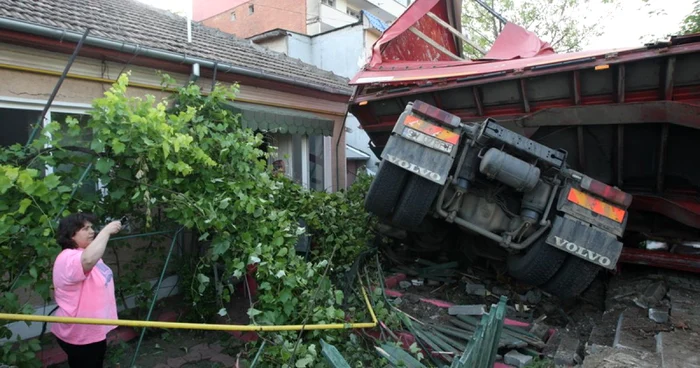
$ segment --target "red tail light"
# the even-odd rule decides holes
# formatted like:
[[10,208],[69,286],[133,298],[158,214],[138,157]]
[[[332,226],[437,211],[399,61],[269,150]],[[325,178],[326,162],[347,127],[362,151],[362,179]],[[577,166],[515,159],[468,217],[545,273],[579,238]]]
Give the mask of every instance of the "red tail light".
[[632,195],[629,194],[596,180],[586,176],[581,181],[582,189],[599,196],[609,201],[622,206],[625,208],[629,207],[632,201]]
[[443,123],[452,127],[458,127],[461,121],[459,117],[456,116],[445,111],[418,100],[413,103],[412,110],[415,112]]

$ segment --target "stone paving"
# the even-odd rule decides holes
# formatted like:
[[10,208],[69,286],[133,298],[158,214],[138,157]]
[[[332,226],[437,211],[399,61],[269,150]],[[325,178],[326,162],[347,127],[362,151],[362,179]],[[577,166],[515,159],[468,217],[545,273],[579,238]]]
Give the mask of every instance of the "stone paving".
[[154,368],[178,368],[186,364],[199,362],[203,361],[207,361],[219,363],[226,367],[233,367],[236,363],[236,359],[226,354],[222,353],[223,348],[218,344],[209,344],[203,343],[191,347],[185,355],[167,360],[167,364],[162,363],[155,366]]

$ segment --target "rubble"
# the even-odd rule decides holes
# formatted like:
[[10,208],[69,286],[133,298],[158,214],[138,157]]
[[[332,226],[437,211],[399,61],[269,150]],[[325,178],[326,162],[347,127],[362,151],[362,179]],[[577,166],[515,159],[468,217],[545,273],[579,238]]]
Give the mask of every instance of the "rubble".
[[568,333],[564,333],[561,338],[561,341],[554,356],[554,362],[555,366],[572,366],[581,362],[582,358],[579,352],[581,345],[580,340]]
[[485,285],[481,284],[477,284],[467,283],[466,286],[465,291],[466,289],[467,294],[485,297],[487,295],[487,291]]
[[657,323],[667,323],[669,320],[669,308],[667,307],[660,307],[658,308],[649,308],[648,311],[648,318]]
[[453,306],[448,308],[448,314],[453,315],[476,315],[480,316],[486,313],[486,307],[483,303],[479,305],[459,305]]
[[504,363],[513,366],[520,368],[523,368],[533,360],[532,356],[519,353],[517,350],[512,350],[504,355]]
[[411,287],[412,285],[412,283],[408,281],[400,281],[399,283],[399,287],[402,289],[407,289]]
[[657,306],[665,296],[667,292],[667,286],[662,282],[655,282],[647,287],[642,295],[634,299],[635,304],[641,308],[646,309],[652,307]]
[[619,349],[609,347],[597,346],[600,347],[590,354],[586,356],[582,364],[581,368],[627,368],[631,367],[638,368],[657,368],[661,367],[661,361],[657,354],[650,352],[641,352],[633,350]]
[[673,332],[665,332],[659,333],[656,337],[656,349],[661,358],[661,363],[660,367],[665,368],[700,368],[700,354],[697,353],[700,346],[700,336],[698,333],[686,331],[675,331]]

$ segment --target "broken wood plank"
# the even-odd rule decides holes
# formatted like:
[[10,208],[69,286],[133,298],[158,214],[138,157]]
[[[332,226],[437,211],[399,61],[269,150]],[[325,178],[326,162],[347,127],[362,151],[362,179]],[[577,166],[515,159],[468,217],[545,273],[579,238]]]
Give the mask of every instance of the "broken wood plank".
[[454,59],[454,60],[463,61],[464,59],[455,54],[448,50],[444,47],[440,45],[422,32],[413,26],[408,29],[421,39],[441,52],[450,57]]
[[428,11],[427,15],[432,19],[444,27],[453,34],[461,39],[470,46],[483,55],[487,53],[475,44],[470,41],[469,39],[456,29],[446,22],[433,13]]

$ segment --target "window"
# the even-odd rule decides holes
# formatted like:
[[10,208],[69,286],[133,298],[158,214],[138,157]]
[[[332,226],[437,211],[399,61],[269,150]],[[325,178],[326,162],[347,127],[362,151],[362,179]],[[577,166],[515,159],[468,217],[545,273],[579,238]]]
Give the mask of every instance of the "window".
[[[30,100],[6,101],[0,100],[0,129],[4,132],[0,137],[0,146],[6,147],[15,144],[25,145],[34,127],[37,122],[45,124],[51,121],[58,121],[63,123],[68,116],[75,118],[81,128],[81,135],[77,137],[70,137],[65,133],[60,144],[64,146],[74,146],[88,148],[91,141],[92,132],[86,128],[88,117],[84,112],[86,108],[75,108],[58,105],[50,108],[42,123],[40,118],[45,102]],[[77,171],[81,173],[93,157],[85,153],[67,151],[69,152],[52,152],[55,157],[62,155],[70,155],[70,164],[63,164],[56,167],[32,167],[40,170],[44,175],[56,172],[57,174]],[[97,195],[99,187],[97,181],[85,182],[79,190],[79,195],[84,196]]]
[[309,188],[319,191],[325,191],[324,170],[324,162],[325,158],[324,147],[324,140],[322,136],[311,136],[308,138],[309,150]]
[[235,21],[236,19],[236,15],[235,11],[233,12],[231,12],[230,15],[230,21]]
[[331,7],[335,7],[336,0],[321,0],[321,3]]
[[349,7],[347,7],[346,12],[347,14],[359,19],[361,18],[361,12],[358,10],[353,9]]
[[7,147],[16,144],[24,145],[28,139],[34,124],[38,123],[41,111],[26,110],[17,108],[0,108],[0,129],[3,132],[0,136],[0,146]]
[[255,10],[254,9],[254,4],[250,4],[248,8],[248,13],[249,15],[253,14]]

